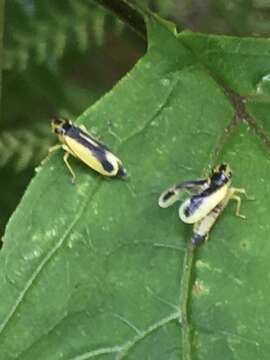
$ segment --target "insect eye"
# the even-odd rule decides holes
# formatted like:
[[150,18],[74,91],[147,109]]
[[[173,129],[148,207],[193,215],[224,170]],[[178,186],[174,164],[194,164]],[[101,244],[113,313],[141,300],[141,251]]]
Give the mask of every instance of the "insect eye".
[[65,129],[60,125],[58,125],[54,123],[52,125],[52,129],[54,133],[58,135],[62,135],[65,134]]
[[225,172],[227,168],[227,165],[225,164],[221,164],[219,167],[219,171],[221,171]]
[[55,128],[55,132],[60,135],[64,135],[65,133],[65,132],[64,128],[60,127],[56,127],[58,128]]
[[52,120],[52,124],[56,126],[62,125],[63,124],[63,120],[57,118],[53,118]]

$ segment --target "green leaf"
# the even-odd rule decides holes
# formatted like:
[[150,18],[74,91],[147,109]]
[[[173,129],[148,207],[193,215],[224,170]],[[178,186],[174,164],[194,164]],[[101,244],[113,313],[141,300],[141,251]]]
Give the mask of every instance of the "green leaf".
[[[176,36],[157,20],[151,20],[148,25],[149,45],[147,53],[126,76],[106,96],[80,116],[78,122],[83,123],[111,147],[123,161],[130,176],[126,181],[101,177],[74,159],[72,165],[77,175],[77,182],[73,185],[60,153],[52,156],[34,178],[7,226],[0,258],[0,358],[4,360],[113,359],[260,359],[269,359],[268,297],[269,293],[267,268],[270,249],[268,242],[269,225],[268,220],[270,191],[268,176],[270,168],[269,155],[263,143],[268,141],[268,135],[262,127],[265,121],[265,103],[256,92],[258,81],[270,71],[270,65],[266,55],[270,47],[269,40],[231,38],[185,33]],[[237,187],[244,187],[256,200],[243,202],[242,212],[247,216],[246,222],[234,216],[234,203],[228,206],[211,232],[209,242],[194,252],[190,245],[191,227],[178,221],[177,206],[165,210],[158,208],[157,201],[160,193],[173,183],[200,177],[208,172],[211,166],[220,161],[227,161],[234,171],[233,184]],[[255,96],[256,101],[246,104],[240,95]]]

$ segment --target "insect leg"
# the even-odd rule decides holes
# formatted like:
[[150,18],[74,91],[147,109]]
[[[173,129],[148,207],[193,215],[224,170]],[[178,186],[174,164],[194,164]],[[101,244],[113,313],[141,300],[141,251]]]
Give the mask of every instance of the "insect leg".
[[209,179],[205,178],[207,179],[200,179],[189,181],[184,182],[177,185],[175,185],[166,190],[160,195],[159,200],[158,202],[160,207],[165,208],[169,207],[170,206],[178,200],[179,200],[183,192],[185,191],[189,193],[196,193],[202,190],[207,187],[209,183]]
[[49,154],[53,152],[58,150],[59,149],[63,147],[63,145],[61,144],[57,144],[49,148],[48,153],[49,151]]
[[237,202],[236,211],[236,216],[243,218],[241,219],[246,219],[246,216],[241,214],[240,213],[241,203],[241,199],[240,197],[236,195],[232,195],[231,198],[232,199],[236,201]]
[[251,200],[255,200],[255,198],[250,196],[249,197],[245,189],[243,188],[232,188],[232,190],[234,193],[238,193],[242,194],[247,198],[245,199]]
[[[63,147],[63,145],[61,144],[57,144],[55,145],[50,148],[49,147],[48,154],[49,155],[53,152],[58,150],[59,149]],[[41,165],[44,165],[47,160],[47,158],[46,158],[41,161]]]
[[73,184],[75,182],[76,176],[73,170],[68,161],[68,158],[70,154],[69,152],[66,152],[64,155],[63,159],[70,172],[72,176],[72,180]]

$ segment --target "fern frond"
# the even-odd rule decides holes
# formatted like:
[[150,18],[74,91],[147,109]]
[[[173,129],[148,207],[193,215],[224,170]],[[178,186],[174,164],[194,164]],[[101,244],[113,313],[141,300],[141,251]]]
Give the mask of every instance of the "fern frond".
[[0,140],[0,167],[4,167],[8,162],[12,162],[16,171],[19,172],[23,170],[29,166],[34,166],[38,164],[46,155],[50,146],[52,145],[54,139],[52,135],[48,126],[42,125],[38,129],[34,130],[23,129],[12,131],[5,131],[1,133]]
[[7,2],[6,13],[6,25],[5,54],[4,69],[16,68],[23,71],[27,66],[30,60],[39,64],[48,62],[53,63],[62,57],[66,48],[71,44],[79,51],[85,51],[94,45],[100,45],[104,42],[105,26],[109,18],[112,29],[118,32],[123,29],[123,26],[119,26],[119,20],[92,1],[73,0],[56,2],[53,0],[32,0],[24,1],[14,0],[11,2]]
[[[30,60],[39,64],[48,62],[53,64],[62,57],[66,48],[71,44],[79,51],[83,52],[95,45],[103,45],[106,29],[106,25],[110,23],[110,30],[118,34],[124,30],[125,26],[117,17],[107,12],[93,0],[67,0],[63,1],[47,0],[29,0],[25,1],[17,0],[13,0],[6,3],[5,55],[4,68],[7,69],[15,68],[23,71],[27,66]],[[167,15],[176,0],[157,0],[154,7],[161,15]],[[150,5],[152,0],[138,0],[145,5]]]

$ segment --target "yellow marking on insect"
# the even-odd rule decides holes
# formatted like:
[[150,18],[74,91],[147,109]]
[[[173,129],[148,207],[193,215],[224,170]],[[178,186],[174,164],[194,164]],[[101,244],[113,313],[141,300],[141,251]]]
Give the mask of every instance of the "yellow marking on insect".
[[94,170],[103,175],[111,177],[116,176],[122,177],[126,176],[126,171],[120,159],[111,152],[108,147],[93,137],[82,124],[80,127],[73,125],[71,121],[66,119],[53,119],[51,123],[52,131],[57,134],[59,139],[62,144],[58,144],[52,147],[48,152],[52,152],[61,148],[65,150],[64,161],[72,176],[73,182],[75,179],[75,174],[68,160],[69,154],[77,158]]

